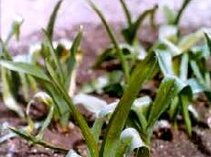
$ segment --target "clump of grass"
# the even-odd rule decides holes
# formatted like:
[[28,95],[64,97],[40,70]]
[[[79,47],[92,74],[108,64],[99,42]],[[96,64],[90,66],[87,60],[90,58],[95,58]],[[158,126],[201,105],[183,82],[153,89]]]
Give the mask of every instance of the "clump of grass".
[[[149,151],[150,141],[155,124],[163,113],[168,113],[172,121],[176,123],[178,114],[182,114],[186,125],[187,133],[191,136],[192,129],[189,109],[194,98],[200,92],[205,92],[209,98],[211,89],[206,87],[210,84],[210,73],[208,69],[203,70],[204,65],[210,57],[211,41],[209,34],[205,34],[206,42],[199,43],[199,40],[205,36],[202,30],[184,37],[178,34],[178,25],[183,12],[190,0],[185,0],[177,15],[168,21],[170,25],[160,28],[159,33],[159,38],[148,51],[142,59],[135,58],[135,62],[131,62],[131,58],[124,54],[124,50],[121,46],[108,23],[103,15],[96,5],[91,0],[87,0],[91,7],[98,14],[114,46],[106,50],[101,57],[97,59],[97,64],[100,64],[110,57],[118,58],[122,68],[118,75],[112,76],[110,79],[117,83],[124,75],[124,80],[122,84],[117,84],[122,87],[119,101],[110,104],[91,96],[84,94],[75,95],[74,90],[75,74],[78,66],[81,53],[80,48],[80,44],[82,36],[82,29],[80,29],[69,48],[59,44],[55,47],[53,44],[53,36],[55,20],[62,1],[58,2],[52,13],[46,30],[42,30],[45,38],[35,56],[39,56],[39,60],[35,57],[32,62],[14,62],[11,56],[6,49],[6,45],[2,41],[2,56],[0,62],[1,68],[3,68],[3,80],[6,85],[11,85],[9,82],[12,77],[5,77],[14,74],[20,74],[20,79],[33,78],[34,83],[44,91],[36,94],[32,100],[28,103],[26,116],[29,125],[25,131],[11,128],[18,135],[35,144],[61,151],[67,152],[68,150],[54,146],[43,139],[44,132],[52,120],[56,120],[65,128],[71,115],[78,125],[86,142],[88,150],[88,156],[93,157],[97,157],[101,156],[106,157],[119,157],[134,154],[137,156],[149,156]],[[152,22],[157,7],[147,10],[139,16],[136,21],[132,21],[130,13],[124,0],[120,0],[122,6],[127,19],[127,27],[123,31],[123,35],[127,43],[129,54],[137,48],[137,42],[141,45],[137,38],[137,32],[145,17],[150,16]],[[38,134],[32,134],[35,127],[34,123],[30,117],[28,111],[32,102],[37,101],[44,103],[48,109],[48,115],[39,129]],[[162,80],[153,101],[149,96],[139,97],[139,93],[145,83],[149,80],[153,79],[155,75],[162,75]],[[94,124],[90,127],[83,116],[80,112],[75,103],[83,103],[85,108],[94,113],[95,117]],[[106,133],[101,140],[100,137],[104,124],[106,124]],[[70,150],[67,156],[78,156],[75,151]],[[97,86],[100,91],[105,86]],[[115,91],[117,86],[112,86]],[[187,72],[191,69],[190,74]]]

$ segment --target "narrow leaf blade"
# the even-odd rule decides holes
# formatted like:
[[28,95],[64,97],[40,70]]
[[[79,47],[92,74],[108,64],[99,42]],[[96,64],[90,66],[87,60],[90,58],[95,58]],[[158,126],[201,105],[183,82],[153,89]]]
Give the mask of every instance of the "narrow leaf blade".
[[37,66],[31,64],[19,62],[15,62],[3,60],[0,60],[0,65],[13,71],[15,71],[28,74],[40,79],[41,79],[45,81],[49,81],[49,78],[48,77],[42,69]]

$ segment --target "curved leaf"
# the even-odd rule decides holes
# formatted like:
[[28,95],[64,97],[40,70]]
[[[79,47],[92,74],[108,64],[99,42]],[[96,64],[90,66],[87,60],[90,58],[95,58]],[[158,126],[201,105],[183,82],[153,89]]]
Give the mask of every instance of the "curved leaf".
[[141,155],[144,157],[148,157],[149,155],[149,150],[148,146],[144,144],[144,143],[141,138],[137,130],[133,128],[128,128],[124,130],[123,130],[120,136],[120,150],[119,148],[115,157],[121,157],[125,154],[129,154],[128,155],[134,150],[137,149],[139,149],[140,152],[142,150],[140,149],[148,150],[148,151],[142,151],[145,153]]
[[100,112],[104,109],[107,105],[106,101],[103,100],[96,97],[90,95],[84,94],[80,93],[82,94],[75,95],[73,98],[74,105],[75,104],[81,104],[89,111],[93,113],[94,113],[95,118],[96,117],[99,117]]
[[37,78],[41,79],[45,81],[50,81],[48,77],[42,69],[37,66],[31,64],[19,62],[5,61],[7,60],[0,60],[0,65],[4,67],[13,71],[24,73],[31,75]]

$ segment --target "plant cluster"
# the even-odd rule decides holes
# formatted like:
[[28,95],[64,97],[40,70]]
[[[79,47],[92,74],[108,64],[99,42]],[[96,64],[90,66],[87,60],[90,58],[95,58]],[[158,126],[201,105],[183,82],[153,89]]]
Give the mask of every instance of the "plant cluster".
[[[192,134],[191,113],[196,119],[199,118],[192,104],[197,97],[199,93],[204,93],[210,101],[211,97],[210,72],[209,62],[211,50],[211,37],[209,33],[209,29],[202,29],[188,35],[182,35],[179,29],[179,23],[185,9],[191,0],[184,0],[181,9],[176,13],[166,7],[164,9],[167,21],[167,24],[160,26],[159,29],[158,39],[147,50],[138,39],[138,31],[145,19],[149,16],[152,26],[154,26],[154,18],[158,5],[144,12],[134,21],[125,1],[120,0],[127,22],[126,27],[122,29],[122,33],[125,43],[119,43],[117,38],[100,10],[91,0],[86,0],[99,17],[105,27],[112,44],[97,58],[93,68],[100,68],[105,63],[117,60],[120,66],[114,70],[108,72],[103,76],[84,85],[79,94],[75,94],[75,84],[76,74],[81,58],[82,53],[80,47],[83,29],[81,28],[72,42],[62,43],[53,41],[54,26],[57,14],[63,0],[60,0],[55,7],[48,23],[47,28],[43,30],[44,40],[34,49],[28,54],[20,56],[12,57],[7,48],[10,40],[14,35],[19,36],[22,21],[14,23],[12,30],[5,42],[1,40],[1,57],[0,61],[1,69],[2,90],[3,98],[5,105],[16,112],[21,117],[26,119],[29,125],[25,128],[21,129],[10,128],[13,132],[34,144],[40,145],[60,151],[67,152],[68,150],[53,145],[47,142],[43,138],[44,132],[51,122],[55,121],[60,124],[65,130],[70,118],[74,119],[81,130],[84,137],[87,148],[88,156],[93,157],[103,156],[104,157],[119,157],[132,155],[137,156],[149,156],[150,142],[155,125],[164,113],[169,115],[169,119],[176,127],[178,114],[183,116],[188,136]],[[48,112],[46,119],[37,126],[35,122],[31,119],[29,112],[31,105],[35,102],[40,102],[47,106]],[[139,93],[146,82],[155,78],[156,75],[162,79],[154,99],[147,95],[140,97]],[[83,116],[78,109],[77,104],[81,104],[94,115],[95,119],[92,126],[90,127]],[[94,92],[99,94],[106,93],[113,96],[120,97],[119,101],[108,104],[105,101],[88,94]],[[28,101],[25,114],[17,102],[17,98],[20,91],[22,91],[24,99]],[[69,150],[67,157],[80,156],[73,150]],[[101,138],[101,131],[106,124],[106,134]],[[28,93],[34,93],[33,98],[29,101],[30,97]],[[33,131],[40,130],[35,134]]]

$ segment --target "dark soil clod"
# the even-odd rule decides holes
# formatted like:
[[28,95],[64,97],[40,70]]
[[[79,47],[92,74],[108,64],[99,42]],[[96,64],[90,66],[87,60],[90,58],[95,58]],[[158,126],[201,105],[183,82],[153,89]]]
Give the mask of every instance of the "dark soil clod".
[[202,153],[206,155],[211,156],[211,131],[207,129],[205,130],[206,129],[196,128],[198,129],[194,129],[192,132],[192,136],[191,139],[193,143],[197,146],[198,150],[202,152],[200,153]]

